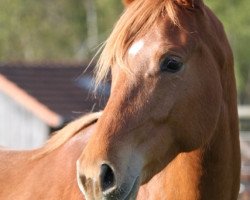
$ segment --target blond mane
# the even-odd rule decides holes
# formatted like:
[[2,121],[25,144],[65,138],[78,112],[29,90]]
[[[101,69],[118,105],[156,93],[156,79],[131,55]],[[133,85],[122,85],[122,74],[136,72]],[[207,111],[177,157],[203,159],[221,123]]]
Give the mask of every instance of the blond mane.
[[170,0],[156,0],[152,1],[148,0],[136,0],[126,9],[124,13],[118,21],[113,31],[108,39],[107,38],[106,44],[101,54],[97,64],[95,72],[96,76],[96,88],[103,80],[104,82],[110,70],[110,67],[114,65],[114,64],[126,70],[126,63],[125,56],[128,50],[128,49],[136,38],[141,37],[146,34],[149,29],[156,23],[157,19],[167,13],[172,22],[177,25],[179,24],[178,20],[176,16],[176,7],[174,1]]
[[95,112],[97,113],[93,113],[87,114],[76,120],[75,120],[60,130],[56,132],[55,133],[53,137],[47,141],[46,145],[43,148],[39,149],[38,153],[32,158],[34,159],[38,159],[47,155],[53,151],[57,149],[67,142],[67,141],[75,135],[79,133],[79,131],[85,128],[93,123],[98,120],[99,117],[101,116],[102,112]]

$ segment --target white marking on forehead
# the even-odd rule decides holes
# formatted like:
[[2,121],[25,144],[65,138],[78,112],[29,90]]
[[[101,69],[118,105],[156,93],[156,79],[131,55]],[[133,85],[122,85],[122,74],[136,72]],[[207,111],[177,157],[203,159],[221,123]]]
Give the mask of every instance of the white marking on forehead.
[[144,44],[144,41],[142,40],[138,40],[140,41],[135,42],[130,48],[128,53],[133,56],[134,56],[139,53],[139,51],[143,48]]

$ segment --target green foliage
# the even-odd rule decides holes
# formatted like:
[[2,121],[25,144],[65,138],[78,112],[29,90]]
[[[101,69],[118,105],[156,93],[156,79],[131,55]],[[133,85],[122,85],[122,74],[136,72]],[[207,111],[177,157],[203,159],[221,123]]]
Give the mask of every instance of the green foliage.
[[[85,53],[89,51],[86,46],[87,33],[86,20],[86,16],[84,0],[34,0],[0,0],[0,61],[11,61],[22,60],[29,61],[52,60],[81,60],[85,58]],[[99,28],[101,33],[100,42],[110,30],[119,13],[121,12],[122,8],[121,4],[114,0],[96,0]]]
[[100,33],[105,34],[101,36],[104,39],[109,35],[115,23],[118,19],[118,18],[121,14],[123,10],[123,6],[120,2],[119,0],[96,0],[96,4],[98,9],[98,17],[99,21],[98,22]]
[[206,0],[206,2],[209,6],[217,15],[223,23],[226,31],[228,35],[230,42],[234,52],[237,78],[237,82],[239,95],[239,99],[241,103],[250,103],[250,90],[249,86],[250,78],[250,50],[249,46],[250,36],[250,5],[248,0]]
[[65,0],[50,1],[48,0],[41,1],[25,0],[2,0],[0,3],[0,23],[1,27],[0,36],[0,60],[24,60],[57,59],[64,55],[72,55],[75,49],[81,42],[81,38],[77,37],[77,35],[84,33],[82,24],[84,20],[84,13],[82,13],[80,9],[81,5],[81,1],[74,1],[75,3],[69,6],[69,1]]

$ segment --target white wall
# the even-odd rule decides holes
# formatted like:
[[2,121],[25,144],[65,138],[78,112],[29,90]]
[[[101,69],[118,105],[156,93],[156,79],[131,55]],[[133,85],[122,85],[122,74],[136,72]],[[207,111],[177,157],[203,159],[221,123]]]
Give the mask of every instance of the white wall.
[[29,149],[36,148],[42,145],[48,139],[49,129],[46,124],[39,119],[30,112],[18,104],[13,100],[9,97],[1,92],[0,93],[0,145],[3,146],[14,149]]

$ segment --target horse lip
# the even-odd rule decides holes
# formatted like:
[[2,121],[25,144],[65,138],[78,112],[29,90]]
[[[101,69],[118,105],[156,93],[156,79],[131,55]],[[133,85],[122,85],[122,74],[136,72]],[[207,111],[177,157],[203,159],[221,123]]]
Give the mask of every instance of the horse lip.
[[139,175],[134,181],[134,182],[130,190],[127,195],[124,199],[125,200],[135,200],[137,194],[140,184],[139,185],[140,180]]
[[137,193],[140,185],[140,180],[139,175],[138,177],[134,179],[133,183],[131,185],[133,186],[128,188],[127,193],[123,188],[124,185],[126,187],[124,183],[120,188],[118,188],[112,192],[108,194],[104,195],[105,196],[101,199],[104,200],[116,200],[114,199],[121,200],[135,200],[136,198]]

